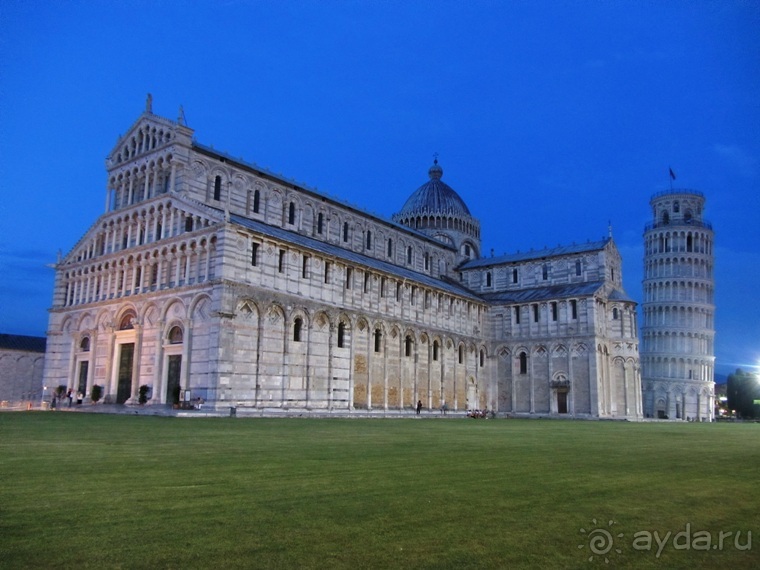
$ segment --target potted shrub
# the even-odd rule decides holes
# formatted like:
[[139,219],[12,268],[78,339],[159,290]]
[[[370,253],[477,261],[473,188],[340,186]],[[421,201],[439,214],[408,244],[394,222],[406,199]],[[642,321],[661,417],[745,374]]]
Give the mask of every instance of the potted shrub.
[[93,385],[91,393],[91,399],[93,403],[95,403],[101,399],[103,392],[103,387],[99,385]]
[[139,388],[139,396],[138,400],[139,404],[143,405],[144,404],[148,401],[148,394],[151,388],[147,385],[141,385]]

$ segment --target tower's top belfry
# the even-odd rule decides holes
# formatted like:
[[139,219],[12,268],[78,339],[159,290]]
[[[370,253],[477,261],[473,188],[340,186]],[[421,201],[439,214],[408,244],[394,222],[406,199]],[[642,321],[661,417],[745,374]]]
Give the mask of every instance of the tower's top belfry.
[[654,194],[650,200],[653,216],[653,222],[647,226],[646,230],[671,226],[678,226],[682,225],[693,226],[703,226],[710,227],[710,224],[703,220],[703,213],[705,202],[704,193],[695,190],[681,189],[672,189]]

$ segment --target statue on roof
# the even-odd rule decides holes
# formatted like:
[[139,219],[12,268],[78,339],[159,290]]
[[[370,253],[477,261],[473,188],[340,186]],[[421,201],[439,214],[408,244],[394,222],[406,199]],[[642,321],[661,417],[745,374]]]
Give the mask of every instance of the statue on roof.
[[149,92],[146,98],[146,107],[145,111],[148,113],[152,113],[152,96]]

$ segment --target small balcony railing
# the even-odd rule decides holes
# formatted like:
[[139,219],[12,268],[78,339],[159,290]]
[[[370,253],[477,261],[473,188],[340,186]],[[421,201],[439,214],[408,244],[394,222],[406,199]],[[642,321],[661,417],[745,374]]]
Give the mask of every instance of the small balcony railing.
[[712,225],[709,221],[703,220],[699,221],[694,219],[688,220],[679,219],[677,220],[671,220],[668,222],[659,221],[655,222],[650,222],[645,225],[645,231],[661,228],[671,227],[675,229],[678,228],[688,227],[703,228],[712,230]]

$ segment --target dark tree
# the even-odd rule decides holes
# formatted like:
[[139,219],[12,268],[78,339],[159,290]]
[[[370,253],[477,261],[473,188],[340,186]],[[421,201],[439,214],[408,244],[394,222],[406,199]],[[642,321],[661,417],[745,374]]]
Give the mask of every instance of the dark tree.
[[102,395],[103,389],[103,387],[99,385],[93,385],[91,392],[91,399],[93,403],[99,401]]
[[760,378],[756,374],[745,372],[738,368],[735,373],[729,375],[727,381],[727,393],[728,405],[730,409],[735,410],[738,416],[746,419],[751,418],[760,417],[760,405],[754,404],[754,400],[760,400]]
[[139,396],[138,400],[139,404],[143,404],[147,403],[148,399],[148,394],[150,390],[150,387],[146,385],[141,385],[139,388]]

